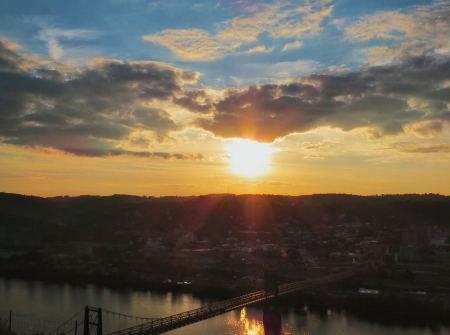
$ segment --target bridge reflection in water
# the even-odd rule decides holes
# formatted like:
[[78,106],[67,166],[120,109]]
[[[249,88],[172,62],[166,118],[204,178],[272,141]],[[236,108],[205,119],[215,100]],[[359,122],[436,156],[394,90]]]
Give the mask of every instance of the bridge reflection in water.
[[264,307],[263,314],[263,321],[264,331],[265,335],[281,335],[282,333],[281,328],[282,330],[282,326],[281,315],[279,309],[277,305],[272,305],[268,304]]

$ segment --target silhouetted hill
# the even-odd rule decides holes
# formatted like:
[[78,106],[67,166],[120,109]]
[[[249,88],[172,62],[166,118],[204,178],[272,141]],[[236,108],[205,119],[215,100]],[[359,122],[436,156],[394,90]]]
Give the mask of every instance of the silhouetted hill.
[[370,222],[383,226],[392,225],[400,227],[416,224],[439,225],[450,227],[450,197],[434,194],[419,194],[362,196],[343,194],[318,194],[301,196],[212,194],[203,196],[182,197],[178,196],[162,197],[142,197],[126,195],[98,196],[62,196],[47,198],[14,194],[0,193],[0,231],[4,239],[26,241],[49,241],[72,239],[80,239],[101,241],[115,239],[124,232],[145,236],[162,233],[167,234],[176,229],[195,232],[198,236],[207,236],[214,241],[232,232],[251,228],[272,232],[275,237],[279,235],[278,223],[288,223],[294,226],[315,227],[323,224],[330,225],[345,223]]

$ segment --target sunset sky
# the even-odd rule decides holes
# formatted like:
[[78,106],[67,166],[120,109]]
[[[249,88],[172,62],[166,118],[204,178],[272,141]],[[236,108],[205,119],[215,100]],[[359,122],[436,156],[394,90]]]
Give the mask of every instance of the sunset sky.
[[55,0],[0,1],[0,191],[45,196],[90,194],[107,195],[121,193],[152,196],[234,193],[301,194],[324,193],[382,194],[391,193],[450,193],[450,2],[410,0],[268,1],[238,0],[211,1],[129,0],[67,1]]

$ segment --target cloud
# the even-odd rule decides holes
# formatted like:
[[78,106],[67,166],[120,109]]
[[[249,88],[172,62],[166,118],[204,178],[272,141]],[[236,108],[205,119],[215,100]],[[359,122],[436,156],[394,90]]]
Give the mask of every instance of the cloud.
[[22,60],[20,56],[12,50],[15,50],[21,47],[16,44],[0,38],[0,69],[5,70],[17,70],[20,68],[20,64]]
[[[66,154],[70,154],[78,156],[87,157],[100,157],[129,156],[144,158],[158,158],[168,160],[204,160],[208,158],[202,153],[178,153],[158,152],[136,151],[132,151],[120,149],[112,149],[108,150],[106,149],[84,148],[75,148],[67,147],[60,151]],[[33,148],[46,152],[53,153],[52,149],[60,150],[55,147],[49,150],[48,147],[33,146]]]
[[331,13],[333,6],[324,7],[319,3],[318,5],[302,6],[294,7],[291,5],[282,4],[270,5],[260,5],[251,15],[237,17],[225,22],[226,28],[220,31],[216,36],[222,40],[233,40],[241,42],[254,42],[260,34],[266,31],[275,37],[299,37],[308,32],[313,33],[317,32],[323,19]]
[[331,13],[333,9],[333,6],[329,6],[318,9],[320,10],[309,10],[299,21],[294,14],[286,20],[278,23],[276,29],[273,30],[272,35],[275,37],[299,37],[307,33],[312,34],[316,34],[320,29],[320,25],[324,18],[331,16]]
[[42,29],[40,31],[37,38],[42,40],[46,42],[48,51],[50,56],[53,60],[59,60],[63,58],[65,52],[63,48],[60,43],[61,40],[90,40],[95,39],[101,34],[98,32],[93,30],[81,29],[72,29],[50,28],[46,23],[42,21],[38,21],[38,22]]
[[304,142],[306,143],[303,143],[303,147],[301,147],[305,150],[313,150],[330,147],[331,145],[331,143],[329,142],[323,142],[312,144],[308,142]]
[[224,98],[214,101],[211,117],[198,117],[194,122],[196,126],[225,138],[239,137],[265,142],[271,142],[292,133],[302,133],[321,127],[338,128],[346,132],[363,128],[372,139],[388,136],[394,136],[409,132],[423,136],[437,136],[442,130],[443,124],[450,121],[450,87],[446,86],[450,78],[450,58],[422,57],[406,58],[401,64],[371,67],[358,71],[341,75],[319,74],[306,75],[288,84],[269,84],[257,86],[249,86],[241,90],[230,88],[226,91]]
[[390,144],[388,148],[407,153],[425,154],[440,153],[450,153],[450,143],[428,143],[424,144],[415,142],[395,142]]
[[148,35],[141,37],[146,41],[155,42],[167,47],[173,52],[182,58],[193,60],[207,61],[225,56],[227,51],[230,50],[230,46],[222,45],[220,44],[204,30],[198,29],[190,29],[186,30],[166,30],[154,35]]
[[156,103],[170,101],[183,91],[183,86],[188,83],[196,83],[199,73],[176,68],[163,63],[146,61],[123,61],[103,59],[91,62],[91,66],[81,70],[75,69],[69,73],[63,73],[59,70],[40,66],[25,70],[21,64],[29,62],[27,55],[18,55],[0,41],[0,137],[3,143],[36,147],[49,147],[82,155],[91,152],[104,152],[110,155],[123,150],[117,148],[121,142],[130,140],[135,132],[145,132],[153,134],[154,139],[161,142],[168,138],[170,133],[181,129],[181,125],[174,121],[169,113],[162,109],[155,107]]
[[259,52],[268,53],[272,52],[274,50],[274,46],[268,49],[266,48],[268,47],[261,45],[254,47],[242,53],[246,54],[250,54]]
[[351,41],[358,42],[365,42],[376,38],[388,40],[394,45],[393,47],[383,46],[374,46],[363,50],[369,57],[368,61],[380,63],[392,61],[399,58],[438,53],[450,55],[450,41],[448,37],[450,36],[450,4],[447,2],[437,2],[433,4],[425,6],[417,6],[401,11],[386,11],[364,16],[355,23],[346,28],[346,38]]
[[23,47],[19,44],[9,40],[8,39],[0,38],[0,40],[3,44],[5,49],[13,51],[15,51],[23,49]]
[[262,63],[247,64],[242,70],[240,78],[235,78],[235,81],[238,86],[242,86],[242,83],[247,84],[253,83],[262,80],[267,81],[267,78],[271,78],[274,82],[275,80],[284,81],[288,78],[294,78],[306,73],[311,72],[318,65],[314,62],[301,60],[293,62]]
[[218,32],[217,37],[219,40],[226,41],[234,41],[241,44],[243,42],[248,43],[256,41],[259,34],[265,31],[269,31],[273,27],[281,20],[285,19],[289,12],[281,10],[282,6],[276,5],[268,5],[264,4],[259,6],[249,15],[236,17],[225,22],[225,28]]
[[340,18],[338,19],[334,19],[331,21],[338,29],[342,29],[342,28],[344,25],[346,21],[346,18]]
[[[283,3],[273,5],[263,4],[247,7],[249,14],[236,17],[222,23],[223,28],[214,36],[210,35],[207,31],[199,29],[170,29],[162,31],[156,34],[143,36],[144,40],[161,44],[169,49],[181,58],[199,61],[208,61],[226,56],[235,51],[244,44],[257,41],[261,33],[267,32],[275,38],[301,37],[307,34],[314,34],[318,32],[323,19],[331,14],[333,6],[326,6],[327,2],[316,1],[313,5],[299,6]],[[273,50],[259,46],[247,51],[248,53],[257,52],[269,52]],[[297,47],[298,42],[293,42],[292,47]]]
[[206,114],[211,112],[213,107],[212,103],[212,99],[208,98],[206,92],[203,90],[196,91],[186,91],[182,97],[174,97],[173,100],[174,103],[188,110],[193,112]]
[[317,154],[309,154],[305,156],[304,155],[303,159],[324,159],[326,156],[321,155]]
[[415,123],[407,126],[406,128],[409,132],[413,133],[417,136],[422,138],[431,137],[440,137],[443,131],[443,122],[440,120],[432,120],[430,121],[424,121]]
[[302,42],[298,41],[293,41],[295,42],[285,44],[282,49],[282,51],[287,51],[285,50],[291,49],[298,48],[302,46]]
[[339,66],[331,66],[327,68],[328,71],[333,72],[343,72],[351,70],[350,68],[346,68],[344,63]]
[[297,185],[297,183],[289,182],[272,181],[252,180],[242,180],[237,183],[237,184],[255,187],[292,187]]

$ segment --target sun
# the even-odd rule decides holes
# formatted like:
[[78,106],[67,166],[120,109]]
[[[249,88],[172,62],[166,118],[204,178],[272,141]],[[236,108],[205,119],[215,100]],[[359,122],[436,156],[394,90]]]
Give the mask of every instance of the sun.
[[250,177],[258,176],[267,172],[270,161],[270,154],[273,150],[269,144],[265,143],[261,143],[246,139],[234,139],[226,148],[229,153],[229,161],[231,165],[231,168],[235,173]]

